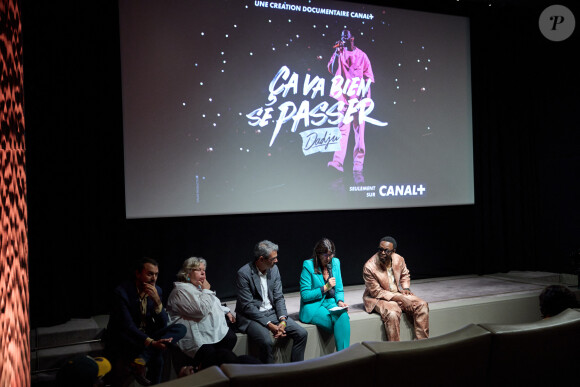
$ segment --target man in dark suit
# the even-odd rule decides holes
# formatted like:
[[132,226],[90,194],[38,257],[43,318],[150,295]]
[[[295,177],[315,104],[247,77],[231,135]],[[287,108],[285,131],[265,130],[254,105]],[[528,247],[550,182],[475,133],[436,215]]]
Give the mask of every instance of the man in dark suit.
[[304,355],[307,339],[307,332],[287,315],[285,301],[282,291],[282,284],[280,274],[277,266],[278,246],[270,241],[265,240],[256,244],[254,251],[255,259],[238,270],[236,284],[238,291],[236,309],[236,318],[239,330],[247,334],[250,341],[257,344],[260,352],[259,357],[263,363],[274,363],[274,358],[272,352],[273,343],[272,338],[276,339],[287,336],[293,339],[291,358],[292,362],[304,360]]
[[[139,383],[143,385],[152,385],[160,382],[163,363],[163,352],[169,344],[173,345],[185,335],[187,329],[181,324],[173,324],[168,326],[168,316],[162,302],[162,290],[156,283],[159,271],[157,262],[150,258],[144,258],[137,263],[135,270],[135,278],[119,285],[115,290],[107,331],[107,351],[114,360],[114,365],[112,374],[113,384],[120,383],[128,376],[128,371],[132,372]],[[125,369],[128,363],[129,370]]]

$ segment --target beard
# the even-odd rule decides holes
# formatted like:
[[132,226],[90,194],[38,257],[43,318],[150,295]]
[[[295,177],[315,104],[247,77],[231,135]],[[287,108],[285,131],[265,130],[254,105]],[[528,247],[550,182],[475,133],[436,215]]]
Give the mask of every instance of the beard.
[[380,256],[378,257],[380,262],[382,263],[380,264],[386,264],[384,265],[388,264],[391,260],[389,256],[386,255],[383,257]]

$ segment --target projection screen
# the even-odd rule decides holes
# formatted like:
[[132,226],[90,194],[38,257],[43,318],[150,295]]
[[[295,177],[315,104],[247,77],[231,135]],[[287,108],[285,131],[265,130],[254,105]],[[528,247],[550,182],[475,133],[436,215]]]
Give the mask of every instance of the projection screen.
[[339,1],[291,1],[287,2],[207,0],[119,0],[125,173],[126,217],[135,218],[276,212],[437,206],[474,204],[469,28],[469,18]]

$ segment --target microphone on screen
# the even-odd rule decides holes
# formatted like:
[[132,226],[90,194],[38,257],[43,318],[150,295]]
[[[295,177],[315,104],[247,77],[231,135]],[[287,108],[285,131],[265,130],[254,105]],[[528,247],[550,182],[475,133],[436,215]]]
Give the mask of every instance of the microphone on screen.
[[333,47],[335,49],[339,47],[345,46],[343,45],[345,44],[341,41],[337,42]]

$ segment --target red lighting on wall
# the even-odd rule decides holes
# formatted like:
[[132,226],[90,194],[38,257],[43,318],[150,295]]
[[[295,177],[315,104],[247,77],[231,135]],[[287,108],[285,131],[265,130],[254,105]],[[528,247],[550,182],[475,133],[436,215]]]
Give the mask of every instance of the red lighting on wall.
[[31,386],[30,369],[28,259],[27,218],[25,160],[22,43],[20,12],[17,0],[0,0],[0,65],[1,69],[0,82],[0,121],[1,125],[0,144],[0,225],[1,229],[0,242],[0,386]]

